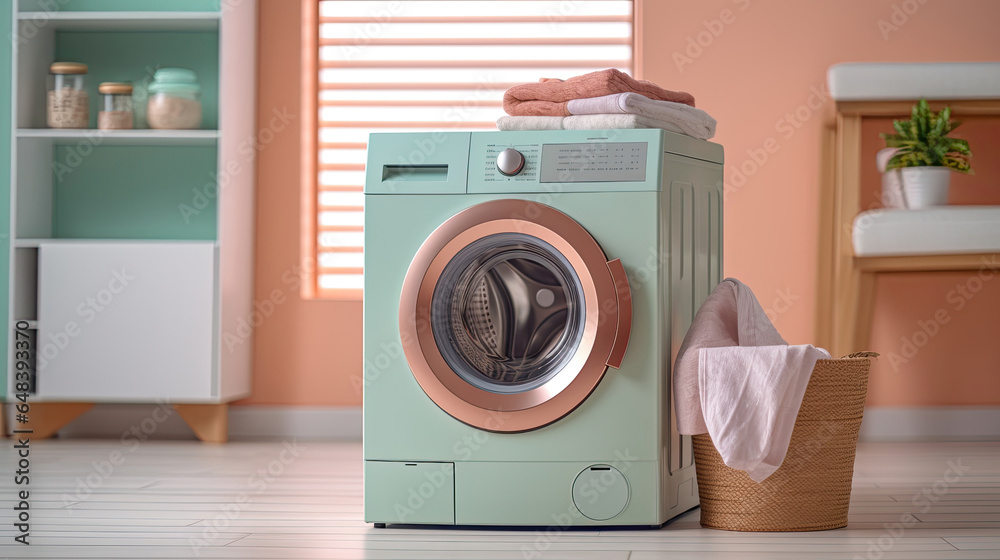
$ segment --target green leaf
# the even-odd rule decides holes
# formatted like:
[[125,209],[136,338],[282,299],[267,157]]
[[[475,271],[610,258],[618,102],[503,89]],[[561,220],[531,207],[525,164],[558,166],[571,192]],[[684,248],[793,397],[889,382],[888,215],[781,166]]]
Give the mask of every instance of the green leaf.
[[948,124],[947,108],[940,113],[928,135],[930,136],[939,137],[943,135]]
[[952,111],[950,107],[943,107],[941,111],[936,113],[932,111],[926,99],[921,99],[911,108],[910,120],[893,120],[892,125],[895,133],[881,133],[880,135],[888,147],[899,148],[898,152],[887,162],[887,169],[918,166],[943,166],[962,172],[972,172],[968,159],[972,155],[967,140],[948,137],[949,133],[960,125],[960,122],[951,120]]

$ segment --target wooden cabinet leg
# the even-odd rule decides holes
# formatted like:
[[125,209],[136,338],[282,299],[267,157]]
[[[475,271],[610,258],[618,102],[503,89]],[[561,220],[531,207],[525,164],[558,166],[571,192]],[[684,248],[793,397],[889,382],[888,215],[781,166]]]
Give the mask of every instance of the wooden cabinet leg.
[[855,266],[847,273],[848,281],[843,284],[837,302],[838,319],[835,334],[835,343],[830,350],[834,357],[839,357],[850,353],[870,350],[869,347],[875,299],[876,281],[876,273],[858,270]]
[[174,404],[174,408],[201,441],[213,443],[225,443],[228,438],[228,404]]
[[856,297],[854,314],[855,322],[854,335],[851,352],[871,351],[870,344],[876,289],[876,272],[860,272]]
[[852,352],[851,346],[854,340],[855,316],[858,286],[859,282],[859,272],[848,265],[842,265],[839,277],[837,293],[835,298],[833,342],[828,349],[834,358],[838,358]]
[[34,431],[30,434],[30,439],[43,439],[51,437],[68,424],[92,408],[94,403],[57,403],[49,402],[33,403],[29,401],[28,422],[23,424],[17,421],[16,416],[12,429],[30,429]]
[[835,260],[833,272],[834,290],[832,300],[833,321],[832,342],[829,349],[835,358],[857,350],[853,348],[854,338],[856,306],[860,278],[854,262],[853,238],[853,222],[860,209],[861,173],[861,148],[862,124],[860,114],[838,113],[837,120],[834,184],[833,255]]
[[837,229],[835,177],[836,171],[837,141],[835,128],[825,127],[822,136],[823,156],[821,160],[819,234],[819,250],[817,284],[817,300],[815,346],[832,349],[834,336],[835,311],[837,243],[839,233]]

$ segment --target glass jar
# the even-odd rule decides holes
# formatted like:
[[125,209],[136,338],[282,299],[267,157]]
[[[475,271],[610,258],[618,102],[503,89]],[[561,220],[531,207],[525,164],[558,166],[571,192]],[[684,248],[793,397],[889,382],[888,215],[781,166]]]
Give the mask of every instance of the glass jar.
[[85,64],[70,62],[56,62],[51,64],[48,82],[47,123],[50,128],[87,128],[89,124],[89,102],[85,87],[85,77],[89,68]]
[[133,89],[131,84],[111,82],[100,83],[98,90],[102,97],[101,104],[101,109],[98,115],[98,129],[103,130],[133,129],[133,108],[132,95]]
[[147,119],[149,127],[155,129],[200,129],[202,118],[202,108],[200,100],[201,88],[193,71],[180,68],[161,68],[155,72],[154,77],[148,88]]

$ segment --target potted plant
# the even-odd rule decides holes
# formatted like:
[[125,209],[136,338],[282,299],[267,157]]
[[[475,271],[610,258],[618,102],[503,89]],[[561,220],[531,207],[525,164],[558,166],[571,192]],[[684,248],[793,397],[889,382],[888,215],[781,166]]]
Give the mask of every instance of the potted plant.
[[926,99],[922,99],[912,108],[911,119],[904,121],[893,121],[894,134],[882,133],[881,137],[886,140],[887,147],[897,149],[886,164],[886,171],[899,174],[905,206],[912,209],[947,204],[951,170],[972,174],[969,160],[972,155],[967,140],[947,136],[962,123],[950,120],[951,110],[945,106],[938,114],[931,111]]

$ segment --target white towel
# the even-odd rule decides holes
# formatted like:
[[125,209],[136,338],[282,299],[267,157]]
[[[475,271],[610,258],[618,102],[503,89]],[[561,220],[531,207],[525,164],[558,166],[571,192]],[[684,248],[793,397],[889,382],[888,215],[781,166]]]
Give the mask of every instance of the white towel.
[[[567,111],[573,115],[618,114],[632,114],[661,123],[668,123],[674,127],[670,129],[700,139],[711,139],[715,134],[717,121],[706,112],[689,105],[667,101],[654,100],[637,93],[626,92],[603,96],[570,100],[567,104]],[[657,124],[657,128],[665,128]]]
[[509,116],[505,115],[500,117],[497,121],[497,129],[503,131],[523,131],[546,130],[563,130],[563,120],[567,117],[549,116]]
[[502,116],[497,121],[497,128],[502,131],[561,130],[601,130],[626,129],[659,128],[678,133],[687,134],[684,130],[672,122],[658,120],[632,114],[593,114],[589,115],[575,115],[563,117],[553,116]]
[[773,326],[750,289],[738,280],[728,278],[718,285],[698,311],[678,353],[674,371],[674,401],[679,433],[690,435],[708,433],[725,463],[732,468],[746,471],[754,481],[760,482],[777,470],[784,458],[805,390],[817,359],[829,359],[829,353],[809,345],[788,346]]

